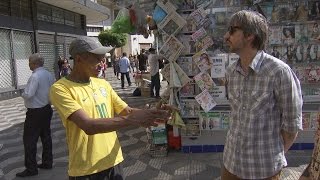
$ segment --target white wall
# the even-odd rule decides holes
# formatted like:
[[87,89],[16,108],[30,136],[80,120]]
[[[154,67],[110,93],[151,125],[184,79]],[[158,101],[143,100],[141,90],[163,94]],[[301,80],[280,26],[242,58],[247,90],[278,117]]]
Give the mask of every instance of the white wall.
[[128,39],[128,44],[131,43],[131,51],[130,49],[131,54],[132,54],[136,55],[138,51],[139,54],[140,52],[140,42],[141,44],[146,43],[153,44],[155,40],[153,33],[151,37],[150,35],[147,39],[145,38],[141,35],[131,35]]

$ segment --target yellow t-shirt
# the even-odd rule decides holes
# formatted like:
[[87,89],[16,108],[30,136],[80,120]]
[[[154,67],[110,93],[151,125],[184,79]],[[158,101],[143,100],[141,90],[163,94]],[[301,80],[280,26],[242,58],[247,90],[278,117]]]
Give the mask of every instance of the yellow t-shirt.
[[80,109],[82,109],[92,118],[113,118],[115,113],[119,113],[127,107],[127,105],[116,93],[108,82],[102,79],[96,78],[91,78],[89,83],[83,84],[70,81],[65,78],[63,78],[53,84],[50,90],[50,99],[55,108],[58,112],[66,129],[66,137],[69,153],[69,168],[68,172],[69,176],[82,176],[100,172],[116,165],[123,161],[122,151],[115,130],[114,132],[104,133],[92,135],[88,135],[74,123],[67,119],[71,114]]

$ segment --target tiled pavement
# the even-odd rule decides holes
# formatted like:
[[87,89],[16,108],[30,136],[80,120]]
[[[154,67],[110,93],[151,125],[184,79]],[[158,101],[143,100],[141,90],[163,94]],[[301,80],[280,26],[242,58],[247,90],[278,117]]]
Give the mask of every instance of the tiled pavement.
[[[147,180],[152,179],[165,180],[169,179],[194,180],[210,180],[219,179],[222,155],[221,153],[208,153],[188,154],[177,151],[170,151],[167,157],[161,158],[152,158],[146,149],[147,142],[146,131],[142,128],[126,128],[118,132],[119,137],[125,157],[124,166],[124,172],[128,180]],[[22,143],[23,123],[25,115],[25,109],[21,98],[17,98],[0,102],[0,180],[4,180],[21,179],[14,177],[16,173],[24,169],[23,145]],[[65,139],[65,132],[59,119],[56,112],[54,112],[51,126],[52,130],[54,161],[54,168],[51,170],[39,170],[39,175],[34,177],[26,178],[32,180],[60,180],[67,179],[67,153]],[[282,180],[297,180],[300,174],[305,167],[310,158],[311,151],[290,151],[287,155],[287,159],[289,164],[288,168],[285,168],[282,175]],[[113,87],[119,94],[130,106],[137,107],[142,107],[147,103],[154,102],[154,99],[141,97],[132,97],[131,94],[135,87],[131,87],[123,90],[120,87],[120,81],[113,76],[109,68],[107,74]],[[39,141],[38,148],[38,161],[41,157],[41,144]]]

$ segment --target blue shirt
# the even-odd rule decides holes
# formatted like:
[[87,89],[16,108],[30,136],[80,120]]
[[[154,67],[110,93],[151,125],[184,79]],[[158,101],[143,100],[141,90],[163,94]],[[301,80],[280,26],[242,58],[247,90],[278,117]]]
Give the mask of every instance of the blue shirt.
[[130,68],[129,70],[130,66],[130,62],[129,59],[125,56],[123,57],[119,60],[120,73],[125,73],[129,72]]
[[49,90],[51,86],[54,82],[55,80],[53,75],[42,67],[39,67],[34,70],[31,76],[28,80],[26,87],[22,95],[26,108],[40,108],[45,106],[50,103],[49,102]]

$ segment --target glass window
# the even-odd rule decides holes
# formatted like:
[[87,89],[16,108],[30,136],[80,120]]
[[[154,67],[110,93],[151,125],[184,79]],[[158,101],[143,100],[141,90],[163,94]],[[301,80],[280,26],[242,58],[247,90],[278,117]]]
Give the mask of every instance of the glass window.
[[41,21],[52,22],[51,7],[49,5],[42,3],[38,2],[37,11],[37,19]]
[[32,15],[31,14],[31,6],[30,1],[26,0],[14,0],[16,1],[11,0],[11,15],[16,17],[28,19],[31,19]]
[[65,21],[65,25],[74,26],[75,26],[75,14],[71,12],[67,11],[64,11]]
[[75,27],[78,28],[82,29],[83,26],[82,21],[82,15],[78,14],[75,14]]
[[0,3],[0,14],[3,15],[10,15],[10,0],[1,0]]
[[64,24],[64,13],[63,9],[58,8],[54,7],[52,7],[52,21],[53,23]]

